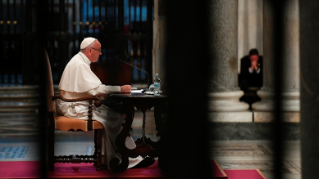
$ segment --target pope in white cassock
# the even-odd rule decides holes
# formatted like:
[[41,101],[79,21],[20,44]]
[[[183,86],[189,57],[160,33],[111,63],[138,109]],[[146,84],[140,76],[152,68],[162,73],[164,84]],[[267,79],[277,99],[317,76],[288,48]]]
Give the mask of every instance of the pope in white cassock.
[[[131,88],[131,85],[117,86],[107,86],[101,83],[98,77],[90,70],[90,62],[97,62],[100,55],[102,55],[100,42],[97,39],[90,37],[83,39],[80,45],[80,52],[73,57],[66,66],[62,75],[59,86],[60,93],[64,98],[71,99],[83,97],[88,97],[99,94],[109,94],[115,92],[130,92]],[[122,128],[121,124],[124,123],[124,114],[121,114],[104,105],[100,107],[93,107],[93,120],[99,121],[104,127],[105,132],[103,132],[102,143],[102,163],[107,165],[107,168],[110,169],[109,162],[114,156],[121,160],[121,156],[116,152],[115,138],[120,132]],[[66,102],[58,99],[57,104],[57,114],[67,116],[65,117],[87,120],[88,116],[87,111],[89,105],[88,101],[76,102]],[[136,158],[129,158],[129,164],[128,168],[132,168],[141,162],[144,159],[140,156]],[[127,137],[125,143],[128,149],[133,149],[136,147],[132,137]]]

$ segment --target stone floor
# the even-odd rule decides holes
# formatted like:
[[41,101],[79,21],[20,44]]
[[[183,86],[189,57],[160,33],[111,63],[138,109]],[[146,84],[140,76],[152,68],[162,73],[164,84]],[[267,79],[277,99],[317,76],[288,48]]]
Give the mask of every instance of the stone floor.
[[[272,157],[273,151],[269,141],[261,140],[221,140],[217,141],[211,141],[211,146],[210,150],[212,155],[211,159],[216,159],[223,169],[260,169],[267,179],[272,179],[273,166]],[[21,116],[17,115],[13,118],[6,115],[2,117],[0,116],[0,161],[31,161],[38,160],[38,150],[35,135],[36,131],[32,131],[31,127],[36,125],[35,120],[32,120],[32,116],[28,115],[26,117],[27,120],[23,120]],[[61,155],[78,154],[82,155],[91,154],[93,149],[93,132],[66,132],[56,131],[56,155]],[[300,140],[285,141],[285,148],[283,166],[283,170],[284,178],[291,179],[301,179],[300,148]],[[153,118],[153,113],[150,111],[146,113],[146,135],[153,140],[159,140],[156,136],[155,124]],[[135,140],[142,134],[142,115],[140,112],[136,112],[134,121],[132,127],[133,128],[132,135]]]
[[[257,168],[269,179],[273,178],[272,175],[274,164],[273,166],[272,156],[273,152],[269,141],[260,141],[262,140],[254,141],[233,140],[231,141],[212,141],[212,146],[211,151],[213,158],[217,160],[223,169],[255,169]],[[301,171],[300,148],[300,141],[286,141],[284,147],[285,145],[285,150],[283,158],[283,171],[282,171],[284,178],[289,179],[301,179]]]

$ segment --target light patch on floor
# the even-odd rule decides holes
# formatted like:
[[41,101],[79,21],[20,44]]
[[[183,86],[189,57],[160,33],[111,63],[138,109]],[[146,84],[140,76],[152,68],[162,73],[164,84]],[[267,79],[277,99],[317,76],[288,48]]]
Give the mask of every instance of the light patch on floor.
[[23,159],[25,156],[28,150],[28,147],[0,147],[0,159]]

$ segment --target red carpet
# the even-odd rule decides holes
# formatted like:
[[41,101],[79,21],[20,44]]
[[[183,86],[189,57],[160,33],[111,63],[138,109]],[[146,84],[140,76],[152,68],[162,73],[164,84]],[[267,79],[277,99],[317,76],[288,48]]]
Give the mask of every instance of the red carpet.
[[[157,159],[156,162],[151,166],[145,168],[129,169],[122,173],[116,173],[109,170],[96,171],[94,165],[89,163],[88,164],[82,163],[81,164],[55,163],[55,172],[49,172],[49,178],[144,178],[142,179],[151,178],[161,178],[162,176],[161,172],[158,166]],[[35,161],[21,161],[15,162],[7,161],[5,162],[0,162],[0,178],[38,178],[38,166],[39,162]],[[225,170],[225,172],[221,169],[217,161],[213,160],[212,164],[213,168],[214,176],[213,178],[226,179],[234,179],[264,179],[261,173],[258,173],[259,170]]]
[[227,176],[220,166],[216,160],[213,160],[212,163],[213,171],[212,169],[213,174],[213,178],[223,179],[227,179],[228,178]]
[[[97,171],[96,170],[92,163],[70,164],[72,163],[55,163],[55,171],[47,173],[49,178],[146,178],[162,178],[161,172],[156,161],[153,165],[145,168],[129,169],[122,173],[116,173],[109,170],[105,170]],[[21,161],[17,162],[0,162],[0,178],[38,178],[39,176],[38,171],[39,167],[38,166],[39,162],[35,161]]]
[[266,179],[266,177],[257,169],[251,169],[247,170],[224,170],[224,171],[228,177],[228,179]]

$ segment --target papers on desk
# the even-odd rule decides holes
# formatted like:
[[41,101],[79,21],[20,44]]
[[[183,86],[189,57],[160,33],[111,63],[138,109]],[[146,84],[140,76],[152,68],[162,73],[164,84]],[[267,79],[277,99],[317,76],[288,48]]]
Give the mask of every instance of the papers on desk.
[[131,94],[143,94],[154,95],[154,91],[150,91],[145,89],[141,89],[137,90],[131,90]]
[[142,94],[143,93],[143,89],[138,89],[140,90],[131,90],[131,94]]
[[153,95],[154,95],[154,91],[144,91],[144,94]]

